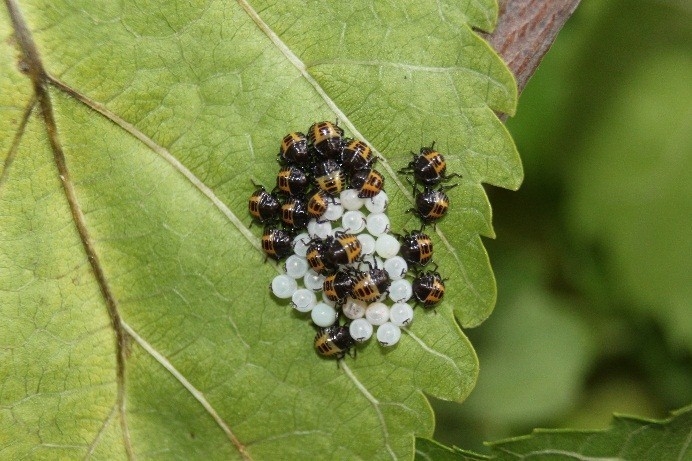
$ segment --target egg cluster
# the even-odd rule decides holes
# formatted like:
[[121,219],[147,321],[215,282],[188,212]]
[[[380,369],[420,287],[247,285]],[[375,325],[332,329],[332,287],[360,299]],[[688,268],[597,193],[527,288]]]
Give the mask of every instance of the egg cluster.
[[[445,295],[444,281],[438,272],[421,270],[432,259],[433,241],[421,230],[400,235],[390,232],[390,221],[387,213],[388,198],[384,188],[384,178],[373,166],[377,158],[363,141],[343,137],[343,130],[335,124],[326,121],[313,124],[306,135],[295,131],[283,137],[278,157],[281,167],[277,175],[276,186],[271,192],[259,185],[249,200],[249,210],[254,219],[265,226],[261,244],[267,257],[280,260],[285,258],[285,272],[272,280],[270,289],[277,298],[290,299],[295,310],[310,315],[313,323],[320,328],[315,339],[315,347],[321,355],[341,358],[357,343],[368,341],[375,334],[381,346],[393,346],[399,341],[402,327],[412,323],[414,313],[410,300],[427,308],[435,306]],[[450,203],[443,186],[436,190],[431,187],[446,179],[444,158],[431,147],[424,148],[402,172],[413,174],[416,206],[409,211],[419,216],[423,224],[432,223],[444,216]],[[410,268],[415,274],[411,282],[406,277]],[[422,192],[417,189],[418,183],[423,186]]]

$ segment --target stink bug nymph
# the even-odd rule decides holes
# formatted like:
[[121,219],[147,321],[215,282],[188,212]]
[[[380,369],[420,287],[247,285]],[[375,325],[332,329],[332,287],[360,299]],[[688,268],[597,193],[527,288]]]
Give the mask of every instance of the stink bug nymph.
[[306,174],[301,168],[294,166],[289,166],[281,168],[277,176],[277,187],[275,189],[287,195],[296,195],[304,193],[309,185],[309,179]]
[[342,144],[343,130],[334,123],[328,121],[324,121],[313,124],[308,131],[308,140],[312,147],[318,154],[324,158],[332,158],[337,159],[341,156]]
[[370,168],[375,159],[375,158],[370,147],[361,140],[349,139],[344,139],[343,149],[341,156],[341,163],[343,168],[348,171],[352,172],[363,169]]
[[281,229],[270,227],[265,227],[261,241],[263,250],[267,256],[277,260],[287,256],[292,250],[292,239],[289,233]]
[[403,173],[413,173],[414,179],[427,187],[432,186],[449,179],[453,177],[459,177],[460,175],[456,173],[450,175],[446,175],[446,161],[443,155],[434,149],[434,141],[430,147],[422,147],[419,154],[412,153],[413,159],[406,168],[399,171]]
[[327,257],[327,246],[326,242],[318,238],[311,240],[306,253],[306,258],[309,265],[313,270],[319,274],[326,275],[336,270],[337,266],[333,265]]
[[332,196],[338,195],[345,187],[345,176],[343,171],[336,161],[330,159],[318,164],[315,168],[315,182],[319,189]]
[[327,259],[334,265],[343,265],[355,262],[361,254],[362,250],[362,246],[361,242],[356,236],[356,235],[343,232],[336,232],[334,237],[327,237]]
[[274,221],[277,219],[281,205],[277,197],[273,194],[266,191],[264,187],[259,186],[257,190],[250,196],[248,204],[249,211],[254,219],[263,224]]
[[384,178],[381,173],[374,169],[362,169],[353,174],[351,178],[351,188],[357,189],[359,198],[371,198],[378,194],[384,188]]
[[456,186],[456,184],[451,186],[441,187],[438,189],[426,189],[421,192],[414,190],[416,207],[407,211],[417,215],[421,220],[425,224],[433,223],[443,218],[447,213],[449,206],[449,198],[445,191]]
[[310,197],[307,206],[307,210],[309,215],[314,218],[319,222],[324,222],[319,220],[324,214],[327,210],[328,206],[328,202],[331,198],[332,204],[335,200],[324,191],[323,190],[319,190]]
[[330,301],[341,302],[347,298],[351,293],[354,283],[354,279],[348,272],[339,271],[326,277],[323,283],[323,288],[324,294]]
[[302,132],[291,132],[283,138],[278,156],[280,164],[288,164],[305,165],[309,163],[310,157],[308,150],[308,144],[307,137]]
[[327,357],[333,357],[337,359],[342,359],[350,350],[355,345],[355,341],[351,335],[348,327],[336,324],[325,328],[321,328],[317,333],[315,337],[314,344],[315,348],[320,355]]
[[384,269],[372,268],[368,271],[359,273],[355,276],[352,291],[352,297],[359,300],[369,303],[374,302],[387,294],[391,281],[389,276]]
[[435,271],[427,271],[416,276],[412,284],[413,297],[426,308],[432,307],[438,303],[443,299],[445,292],[445,284],[439,273]]
[[401,243],[400,252],[405,261],[409,263],[424,266],[431,260],[433,253],[433,243],[430,237],[425,233],[418,231],[414,231],[402,236],[398,236]]
[[310,218],[304,197],[300,196],[298,197],[290,197],[281,207],[281,215],[283,223],[287,226],[293,229],[301,229],[306,227]]

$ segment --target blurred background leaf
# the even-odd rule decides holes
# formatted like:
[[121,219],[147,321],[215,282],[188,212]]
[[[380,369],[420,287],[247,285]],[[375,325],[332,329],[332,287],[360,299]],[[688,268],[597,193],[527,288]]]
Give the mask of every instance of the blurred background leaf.
[[688,177],[692,160],[692,35],[690,6],[682,2],[611,0],[581,3],[521,96],[517,115],[507,122],[524,160],[526,180],[517,194],[491,189],[497,241],[486,241],[498,280],[498,304],[492,318],[469,334],[478,351],[481,369],[477,388],[463,405],[435,402],[438,420],[436,440],[487,453],[481,442],[529,432],[534,427],[604,428],[614,412],[661,418],[692,400],[692,182]]

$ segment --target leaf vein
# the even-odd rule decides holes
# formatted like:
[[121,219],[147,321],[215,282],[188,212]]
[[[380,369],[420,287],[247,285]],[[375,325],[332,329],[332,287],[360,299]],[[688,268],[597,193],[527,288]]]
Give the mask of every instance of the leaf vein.
[[418,336],[411,332],[409,328],[405,327],[402,329],[413,339],[420,345],[422,349],[428,353],[436,356],[441,358],[450,363],[457,372],[461,374],[462,371],[452,358],[433,349],[422,341]]
[[246,444],[246,446],[250,446],[262,443],[267,442],[298,436],[305,436],[315,434],[319,434],[328,435],[331,433],[321,430],[314,429],[316,430],[305,430],[299,431],[299,430],[282,433],[269,436],[257,439]]
[[[196,188],[211,201],[214,205],[260,253],[264,254],[260,242],[249,229],[211,189],[166,149],[134,126],[101,104],[80,93],[55,77],[48,75],[47,78],[52,85],[81,102],[90,108],[108,119],[136,138],[165,160],[182,175]],[[275,268],[279,271],[278,266],[272,261]]]
[[45,69],[31,32],[18,5],[15,0],[5,0],[5,4],[12,22],[16,37],[25,61],[27,72],[33,84],[34,96],[40,107],[40,112],[53,156],[55,166],[65,198],[69,207],[73,223],[79,236],[86,259],[90,265],[94,277],[104,301],[105,305],[115,337],[117,390],[117,404],[120,414],[120,422],[125,450],[129,459],[134,459],[125,410],[125,384],[124,380],[126,347],[128,339],[123,331],[117,301],[112,292],[88,229],[84,213],[79,202],[59,135],[52,102],[47,87],[50,80]]
[[340,368],[344,371],[347,376],[370,403],[374,409],[381,425],[385,444],[385,446],[392,459],[396,460],[398,458],[392,449],[389,443],[389,434],[386,421],[380,407],[380,403],[367,389],[357,378],[347,365],[346,365],[343,360],[340,363]]
[[102,436],[110,425],[113,419],[117,413],[118,408],[117,401],[113,406],[113,407],[110,413],[104,421],[90,444],[84,457],[85,460],[90,458],[93,453],[98,445],[100,441]]
[[468,273],[458,253],[454,247],[442,232],[439,226],[436,228],[436,232],[443,243],[456,262],[463,279],[465,281],[468,288],[474,296],[478,299],[482,299],[481,295],[470,280]]
[[4,162],[2,172],[0,172],[0,193],[2,190],[3,185],[6,181],[9,173],[9,170],[16,156],[19,146],[21,140],[31,116],[31,114],[37,103],[36,95],[33,95],[26,107],[21,119],[16,133]]
[[229,426],[217,412],[201,391],[194,387],[191,382],[186,379],[180,371],[175,368],[171,362],[142,337],[128,324],[123,320],[120,321],[123,328],[133,339],[177,380],[181,383],[186,390],[195,398],[210,415],[224,432],[245,460],[252,460],[245,447],[237,438],[232,431]]
[[335,64],[347,66],[387,67],[403,69],[409,71],[436,73],[446,73],[463,72],[482,77],[487,80],[488,84],[493,84],[500,88],[504,88],[504,84],[497,79],[492,77],[489,72],[485,73],[479,71],[468,67],[460,66],[429,66],[400,62],[380,60],[359,60],[337,59],[323,59],[304,64],[306,68],[315,67],[321,65],[326,65]]

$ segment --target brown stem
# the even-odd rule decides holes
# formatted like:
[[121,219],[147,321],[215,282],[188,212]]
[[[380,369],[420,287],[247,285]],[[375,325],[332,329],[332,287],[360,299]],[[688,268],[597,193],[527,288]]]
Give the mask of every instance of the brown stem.
[[577,7],[579,0],[499,0],[499,15],[497,27],[492,34],[482,34],[505,61],[516,78],[519,90],[521,92],[552,44],[558,32]]

